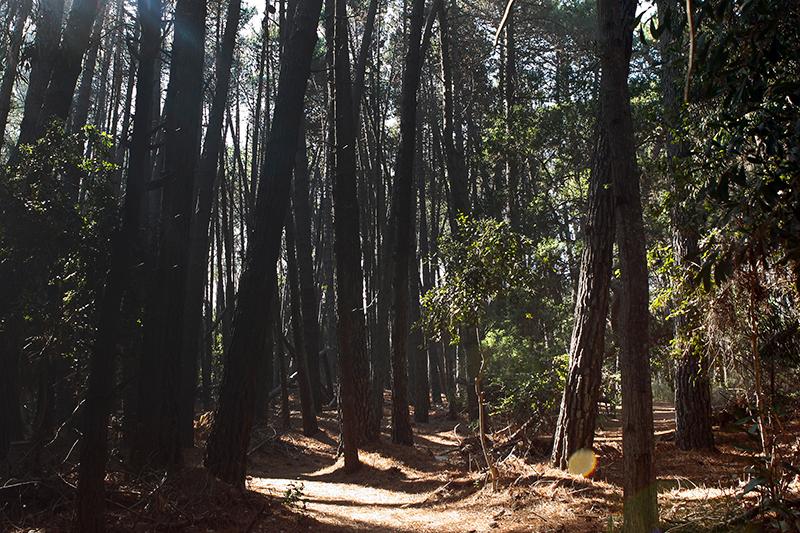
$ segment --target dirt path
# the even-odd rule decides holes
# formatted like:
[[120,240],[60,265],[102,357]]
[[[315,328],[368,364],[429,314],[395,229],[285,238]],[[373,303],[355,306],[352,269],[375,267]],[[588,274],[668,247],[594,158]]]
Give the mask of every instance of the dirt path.
[[[596,441],[597,467],[591,480],[550,468],[546,453],[538,458],[529,454],[530,449],[510,447],[500,459],[501,489],[495,493],[485,483],[484,475],[470,471],[459,449],[464,437],[455,433],[456,422],[448,421],[442,411],[434,413],[429,424],[416,425],[414,448],[390,444],[386,431],[382,443],[359,453],[365,467],[355,475],[345,475],[336,456],[337,424],[333,413],[327,413],[319,420],[324,432],[314,438],[307,438],[294,429],[252,454],[248,488],[292,505],[292,521],[261,524],[257,531],[355,532],[359,531],[424,533],[429,532],[556,532],[584,533],[608,530],[611,522],[615,528],[621,523],[622,481],[621,436],[618,419],[609,416],[601,422]],[[671,441],[674,413],[669,405],[655,405],[654,412],[656,435],[656,463],[662,519],[668,524],[683,524],[700,516],[712,523],[743,509],[740,496],[741,474],[749,460],[737,450],[742,435],[718,434],[718,452],[680,452]]]
[[334,421],[327,416],[320,421],[325,433],[317,438],[308,438],[294,432],[281,437],[280,442],[257,454],[251,468],[252,477],[248,481],[248,488],[291,501],[316,521],[316,531],[344,531],[450,532],[487,531],[497,527],[497,522],[474,497],[481,484],[481,476],[466,471],[466,464],[458,452],[459,438],[453,430],[457,422],[447,421],[443,412],[434,412],[430,424],[420,424],[415,429],[416,446],[412,448],[391,444],[386,436],[380,445],[359,453],[365,467],[353,476],[342,473],[342,462],[335,457]]

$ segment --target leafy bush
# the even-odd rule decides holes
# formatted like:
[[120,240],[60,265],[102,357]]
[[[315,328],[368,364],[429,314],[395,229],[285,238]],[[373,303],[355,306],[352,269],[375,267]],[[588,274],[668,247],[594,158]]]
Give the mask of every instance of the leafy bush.
[[547,353],[530,338],[520,335],[516,328],[511,327],[499,328],[488,331],[482,344],[482,348],[487,359],[488,371],[487,395],[494,414],[498,414],[517,420],[523,420],[532,417],[540,424],[545,424],[557,414],[568,366],[568,358],[566,354],[554,356]]

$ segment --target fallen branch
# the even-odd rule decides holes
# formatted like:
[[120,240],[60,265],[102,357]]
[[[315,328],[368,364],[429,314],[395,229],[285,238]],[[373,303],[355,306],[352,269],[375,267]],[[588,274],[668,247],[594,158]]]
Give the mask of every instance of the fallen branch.
[[251,448],[247,453],[248,456],[254,453],[264,446],[264,445],[273,440],[277,437],[277,430],[271,426],[267,426],[273,431],[273,435],[270,436],[264,439],[260,442]]

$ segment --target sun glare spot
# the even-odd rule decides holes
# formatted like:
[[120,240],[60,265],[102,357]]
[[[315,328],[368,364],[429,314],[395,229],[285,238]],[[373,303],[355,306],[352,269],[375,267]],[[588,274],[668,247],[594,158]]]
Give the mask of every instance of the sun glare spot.
[[573,453],[568,462],[568,470],[571,474],[580,475],[588,478],[594,473],[597,466],[597,457],[593,451],[589,449],[580,449]]

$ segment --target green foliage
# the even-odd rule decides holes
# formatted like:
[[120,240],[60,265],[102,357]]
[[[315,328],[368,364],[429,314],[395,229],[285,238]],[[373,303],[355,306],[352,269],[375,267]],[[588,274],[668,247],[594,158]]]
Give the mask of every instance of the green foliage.
[[306,509],[306,502],[304,498],[304,484],[300,482],[296,483],[292,481],[284,492],[282,499],[282,503],[287,506]]
[[[12,315],[26,317],[30,330],[38,333],[28,347],[34,353],[42,353],[47,346],[59,353],[76,356],[85,351],[84,343],[90,337],[94,323],[94,301],[104,281],[110,235],[116,219],[116,200],[113,190],[115,166],[109,162],[111,143],[108,136],[88,127],[78,134],[66,134],[59,125],[54,125],[35,144],[22,147],[22,158],[17,166],[0,168],[0,300],[8,303],[0,311],[3,324]],[[46,338],[56,338],[61,347],[51,347]],[[87,146],[94,157],[84,157]]]
[[557,413],[560,395],[565,382],[568,366],[568,354],[554,356],[532,338],[521,335],[515,327],[490,329],[482,342],[482,349],[488,360],[488,373],[487,393],[495,413],[519,420],[534,416],[538,423],[547,426],[547,422]]
[[422,299],[422,324],[435,338],[447,331],[457,343],[459,330],[462,326],[477,327],[485,317],[490,303],[501,298],[514,303],[533,293],[537,280],[530,257],[534,256],[534,246],[530,240],[511,230],[507,222],[488,219],[476,220],[460,215],[458,236],[445,238],[440,246],[440,253],[447,275],[444,282],[424,295]]
[[766,260],[771,250],[780,250],[779,260],[800,261],[800,130],[800,74],[797,59],[800,48],[800,6],[795,0],[716,0],[700,4],[701,31],[698,36],[698,93],[705,105],[714,105],[705,120],[703,135],[708,140],[700,157],[708,178],[704,189],[710,201],[709,209],[720,232],[709,240],[707,263],[702,279],[707,282],[713,267],[715,277],[725,280],[734,265],[742,262],[745,249]]
[[489,219],[472,219],[461,216],[457,236],[443,239],[439,251],[446,274],[445,281],[422,297],[422,325],[431,336],[437,338],[444,333],[450,336],[454,344],[458,342],[461,328],[487,330],[482,345],[482,352],[487,362],[486,383],[487,400],[494,412],[523,421],[533,416],[538,423],[546,423],[556,411],[566,373],[567,357],[563,355],[568,326],[569,300],[562,297],[567,288],[560,283],[555,268],[564,253],[563,244],[555,239],[545,239],[535,242],[511,230],[508,222]]

